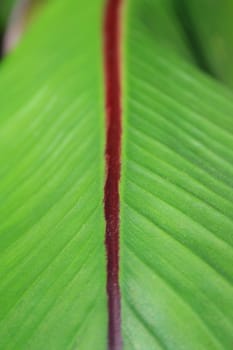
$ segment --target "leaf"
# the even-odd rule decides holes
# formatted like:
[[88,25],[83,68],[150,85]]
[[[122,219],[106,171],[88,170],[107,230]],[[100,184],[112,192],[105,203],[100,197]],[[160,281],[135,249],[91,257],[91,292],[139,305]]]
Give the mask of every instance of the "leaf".
[[[231,349],[233,341],[233,290],[232,286],[233,244],[233,120],[232,92],[200,71],[181,24],[175,14],[172,1],[124,0],[121,17],[122,147],[120,193],[120,258],[121,326],[124,349],[157,349],[182,350]],[[25,37],[18,49],[0,65],[0,103],[1,107],[0,128],[0,216],[1,220],[0,229],[0,349],[30,350],[39,349],[107,349],[108,312],[107,308],[104,204],[106,123],[104,66],[102,25],[105,5],[102,0],[91,2],[53,0],[44,10]]]
[[199,73],[171,52],[163,48],[154,39],[154,31],[148,31],[140,16],[140,1],[131,1],[128,6],[127,13],[128,22],[126,28],[124,82],[125,88],[123,126],[123,150],[121,196],[122,201],[121,216],[121,278],[123,317],[123,331],[126,349],[231,349],[233,339],[232,284],[233,202],[232,179],[233,169],[232,165],[233,155],[232,121],[233,107],[231,94],[220,86]]
[[188,1],[182,0],[175,0],[174,2],[177,14],[187,34],[191,41],[191,45],[195,47],[199,62],[199,64],[207,70],[213,75],[225,83],[232,89],[233,83],[232,58],[233,57],[232,42],[233,29],[232,26],[233,4],[231,0],[215,0],[214,2],[211,0],[192,0]]
[[[1,207],[0,211],[1,223],[1,275],[0,290],[1,298],[0,349],[60,349],[77,348],[82,349],[93,348],[102,349],[106,347],[107,312],[105,290],[105,277],[104,218],[102,206],[104,179],[104,123],[101,48],[101,0],[89,8],[70,0],[73,10],[62,1],[54,1],[47,9],[17,51],[2,64],[0,88],[1,102],[1,157]],[[66,19],[61,27],[61,18]],[[74,27],[77,35],[72,34]]]

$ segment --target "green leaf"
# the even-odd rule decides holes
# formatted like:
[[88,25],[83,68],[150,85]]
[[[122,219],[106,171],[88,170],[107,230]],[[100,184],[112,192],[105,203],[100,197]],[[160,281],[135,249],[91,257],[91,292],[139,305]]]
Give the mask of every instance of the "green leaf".
[[121,195],[122,202],[121,215],[121,279],[123,314],[123,331],[126,349],[231,349],[233,340],[233,291],[232,286],[233,246],[233,187],[233,134],[233,106],[231,93],[202,75],[155,41],[153,29],[149,33],[141,18],[140,1],[130,1],[127,9],[126,40],[124,46],[125,55],[124,82],[123,151]]
[[[1,197],[0,292],[1,297],[0,318],[0,349],[93,349],[105,349],[107,341],[107,312],[105,290],[105,277],[104,218],[102,206],[104,179],[104,115],[101,33],[102,1],[97,1],[90,8],[80,2],[69,1],[69,6],[62,1],[54,1],[45,11],[23,42],[19,49],[2,64],[0,84],[1,106],[0,148],[1,180],[0,191]],[[61,18],[66,19],[61,25]]]
[[[165,349],[172,350],[231,350],[233,342],[233,135],[233,105],[232,92],[200,71],[182,26],[175,14],[174,1],[125,0],[121,17],[122,117],[122,148],[120,194],[120,275],[123,348],[143,350]],[[107,313],[105,231],[103,200],[104,195],[106,124],[102,22],[105,3],[101,0],[92,2],[53,0],[45,8],[14,53],[3,61],[0,68],[0,275],[0,350],[40,350],[93,349],[102,350],[107,348]]]
[[199,63],[213,75],[225,83],[231,88],[233,87],[233,70],[232,66],[233,52],[233,29],[232,25],[233,7],[233,2],[230,0],[191,0],[187,1],[183,0],[174,0],[177,14],[180,19],[193,47],[195,47],[197,55],[199,59]]

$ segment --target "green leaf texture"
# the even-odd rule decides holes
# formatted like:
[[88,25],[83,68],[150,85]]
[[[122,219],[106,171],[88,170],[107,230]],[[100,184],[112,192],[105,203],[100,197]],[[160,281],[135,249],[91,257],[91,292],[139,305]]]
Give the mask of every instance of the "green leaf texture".
[[[120,273],[123,350],[231,350],[233,345],[233,93],[200,71],[182,26],[176,14],[173,0],[124,0],[121,18],[122,31],[121,46],[122,92],[122,148],[120,194]],[[105,231],[103,200],[104,194],[106,125],[103,46],[103,30],[104,1],[98,0],[89,3],[78,0],[52,0],[44,9],[15,52],[4,60],[0,66],[0,318],[0,350],[107,350],[107,317]]]
[[124,78],[123,149],[121,195],[121,278],[124,340],[126,349],[184,349],[193,350],[231,349],[233,342],[233,248],[233,134],[233,102],[231,93],[201,75],[195,70],[156,41],[153,29],[149,31],[141,15],[141,7],[144,6],[144,18],[150,17],[153,12],[152,1],[148,7],[139,0],[129,0],[125,13],[126,18],[124,51],[125,55]]
[[1,297],[0,318],[0,348],[5,350],[10,349],[102,349],[106,348],[107,316],[105,289],[106,270],[104,240],[104,219],[102,206],[104,179],[104,126],[101,21],[102,15],[102,1],[97,1],[90,7],[71,0],[68,7],[64,1],[55,1],[51,3],[24,41],[17,52],[3,63],[0,73],[1,116],[0,137],[1,148],[0,163],[1,182],[0,189],[1,197],[0,292]]

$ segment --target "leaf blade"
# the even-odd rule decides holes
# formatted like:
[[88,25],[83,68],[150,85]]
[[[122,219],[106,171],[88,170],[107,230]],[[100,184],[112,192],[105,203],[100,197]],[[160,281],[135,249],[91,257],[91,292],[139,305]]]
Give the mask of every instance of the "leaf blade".
[[[6,218],[1,224],[1,327],[1,348],[8,349],[75,348],[86,349],[86,345],[99,349],[106,348],[106,322],[107,315],[105,285],[104,217],[102,205],[103,197],[102,191],[104,179],[104,127],[101,31],[102,1],[97,2],[90,8],[70,0],[70,6],[60,1],[54,1],[49,5],[13,55],[4,62],[2,68],[2,79],[0,83],[2,112],[1,117],[1,148],[6,151],[1,153],[1,218]],[[73,36],[73,29],[81,35]],[[59,26],[62,17],[66,22]],[[88,23],[89,19],[92,23],[91,29]],[[27,57],[23,52],[31,52]],[[44,37],[44,30],[49,34]]]
[[[232,342],[233,315],[232,310],[232,204],[232,119],[233,109],[230,93],[198,72],[171,50],[154,39],[153,29],[149,33],[142,20],[139,9],[142,5],[140,1],[129,2],[127,13],[126,42],[124,48],[125,65],[124,70],[125,95],[124,95],[122,180],[121,189],[121,282],[123,306],[123,330],[124,338],[130,340],[126,348],[144,349],[144,340],[154,338],[154,348],[179,349],[187,348],[192,349],[230,349]],[[149,10],[145,4],[144,13]],[[138,321],[131,321],[135,317]]]

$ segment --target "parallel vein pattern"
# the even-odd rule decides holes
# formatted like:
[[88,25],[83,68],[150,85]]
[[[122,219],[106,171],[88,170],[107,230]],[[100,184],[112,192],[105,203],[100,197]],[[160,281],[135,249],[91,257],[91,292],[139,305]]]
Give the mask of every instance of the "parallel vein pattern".
[[5,350],[12,349],[22,350],[33,349],[105,349],[107,342],[107,314],[105,284],[106,275],[104,241],[104,215],[102,207],[104,179],[104,118],[101,25],[103,1],[97,1],[90,8],[79,2],[71,0],[67,2],[55,1],[48,5],[43,14],[15,54],[4,62],[0,74],[0,102],[1,106],[0,125],[0,170],[0,191],[1,195],[0,208],[0,276],[0,348]]
[[157,5],[139,0],[128,2],[125,50],[125,101],[121,197],[122,201],[121,216],[121,275],[123,318],[124,349],[192,349],[231,349],[233,342],[233,183],[233,111],[232,94],[201,75],[178,57],[168,46],[155,39],[155,31],[144,24],[141,13],[152,17]]

